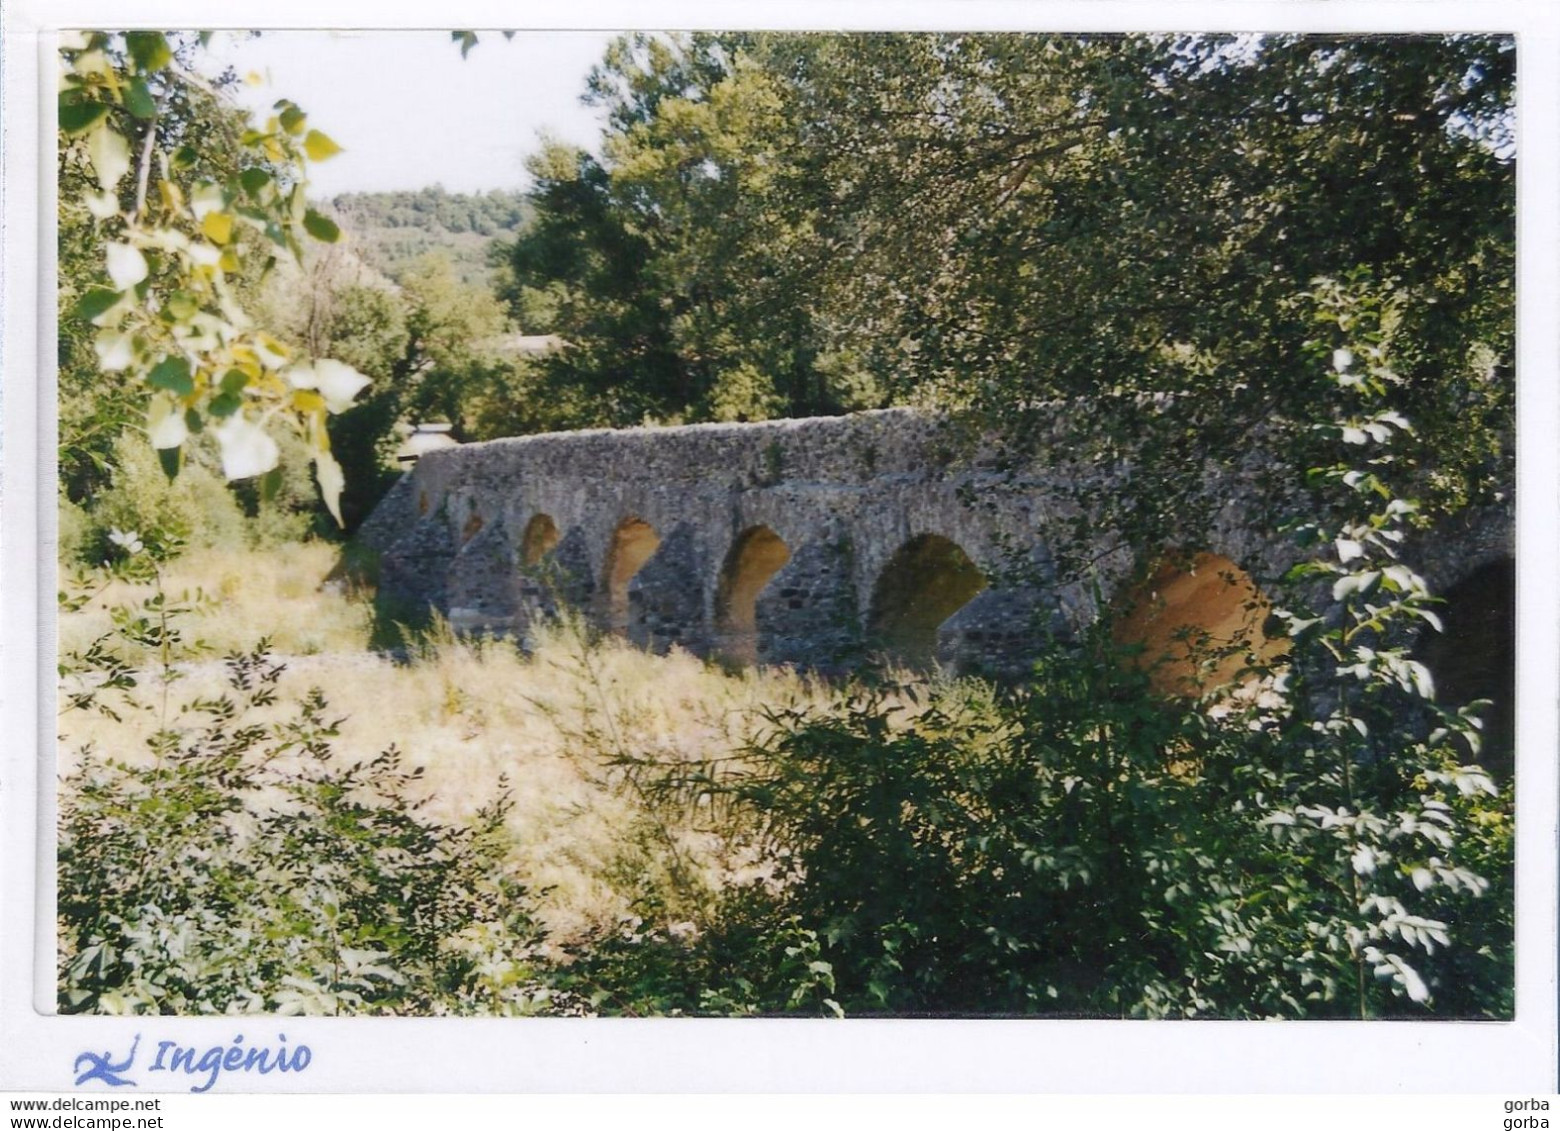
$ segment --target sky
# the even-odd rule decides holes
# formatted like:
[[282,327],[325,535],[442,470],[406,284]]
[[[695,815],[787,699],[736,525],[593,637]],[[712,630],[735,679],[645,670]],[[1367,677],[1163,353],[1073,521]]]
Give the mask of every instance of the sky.
[[601,127],[599,115],[579,102],[588,70],[600,59],[611,32],[519,32],[509,41],[497,32],[484,34],[465,59],[447,31],[268,31],[246,42],[222,32],[212,44],[214,61],[263,80],[235,88],[237,101],[263,118],[278,98],[289,98],[309,115],[309,125],[331,136],[345,151],[310,167],[310,194],[324,199],[342,192],[416,189],[437,183],[454,193],[523,188],[529,183],[522,164],[543,131],[592,149]]

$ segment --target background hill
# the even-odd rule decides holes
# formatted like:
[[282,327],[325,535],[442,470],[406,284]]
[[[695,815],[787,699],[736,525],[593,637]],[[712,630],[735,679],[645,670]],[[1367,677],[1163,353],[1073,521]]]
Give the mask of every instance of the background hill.
[[495,190],[480,194],[453,194],[436,185],[417,190],[341,194],[331,199],[330,205],[351,238],[354,250],[363,261],[398,283],[408,265],[429,252],[442,251],[449,257],[459,281],[475,285],[489,282],[488,249],[496,238],[513,233],[531,214],[522,192]]

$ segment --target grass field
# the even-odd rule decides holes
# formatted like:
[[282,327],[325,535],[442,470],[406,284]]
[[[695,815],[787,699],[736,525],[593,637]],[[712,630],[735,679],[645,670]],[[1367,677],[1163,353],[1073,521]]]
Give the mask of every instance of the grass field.
[[[335,756],[362,760],[396,744],[410,767],[422,767],[429,815],[459,821],[508,787],[516,801],[509,818],[517,870],[543,898],[540,914],[552,937],[564,943],[628,918],[635,895],[674,860],[694,889],[718,887],[748,867],[741,847],[702,827],[694,813],[662,811],[639,794],[616,763],[643,757],[663,762],[735,755],[764,727],[764,711],[823,700],[824,689],[787,670],[726,671],[680,651],[657,658],[614,638],[590,639],[577,626],[561,625],[539,635],[529,655],[507,640],[460,640],[443,627],[404,635],[408,645],[395,656],[368,651],[374,621],[371,594],[332,578],[338,560],[334,547],[313,542],[260,553],[193,552],[166,567],[164,590],[190,594],[195,608],[183,618],[193,648],[178,658],[177,677],[167,690],[167,719],[177,728],[180,706],[224,690],[223,653],[252,647],[264,635],[287,664],[273,720],[312,687],[322,687],[341,726]],[[115,718],[79,710],[61,713],[59,755],[62,776],[86,756],[150,760],[147,738],[163,724],[163,697],[154,656],[145,655],[138,694],[147,708]],[[62,614],[58,633],[62,654],[82,650],[112,626],[111,607],[149,597],[153,588],[115,582],[77,612]]]

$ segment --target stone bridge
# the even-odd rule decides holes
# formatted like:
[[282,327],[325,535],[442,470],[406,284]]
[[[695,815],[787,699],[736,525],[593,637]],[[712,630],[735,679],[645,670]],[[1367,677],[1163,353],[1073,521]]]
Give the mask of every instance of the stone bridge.
[[[1177,535],[1177,558],[1159,567],[1135,561],[1100,528],[1099,573],[1090,586],[1058,576],[1052,552],[1077,526],[1076,489],[1099,470],[1070,461],[1062,435],[1017,469],[959,447],[943,419],[911,410],[887,410],[844,417],[540,435],[457,447],[425,454],[366,522],[358,539],[381,553],[380,597],[399,608],[433,606],[461,630],[526,634],[530,624],[567,603],[596,623],[657,651],[676,647],[740,662],[789,663],[830,670],[877,652],[914,664],[1003,672],[1021,668],[1046,634],[1072,632],[1098,614],[1095,594],[1131,603],[1127,632],[1167,653],[1178,630],[1191,627],[1230,641],[1260,641],[1261,588],[1296,560],[1296,546],[1258,514],[1250,485],[1254,465],[1207,468],[1207,505]],[[1452,605],[1444,667],[1462,665],[1482,696],[1492,669],[1510,686],[1511,513],[1479,514],[1423,540],[1409,557],[1437,592],[1464,591]]]

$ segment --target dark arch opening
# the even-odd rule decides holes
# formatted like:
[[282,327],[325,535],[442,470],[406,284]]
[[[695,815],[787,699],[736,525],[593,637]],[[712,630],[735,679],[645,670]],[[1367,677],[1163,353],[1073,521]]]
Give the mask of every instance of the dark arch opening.
[[756,618],[757,598],[773,576],[790,558],[790,552],[784,541],[767,526],[760,525],[747,529],[737,538],[727,556],[719,578],[715,603],[715,621],[720,650],[733,660],[751,664],[758,662],[758,638]]
[[660,546],[660,536],[650,524],[636,517],[623,519],[615,531],[606,557],[605,582],[608,627],[620,633],[627,631],[629,615],[628,584]]
[[542,559],[556,548],[560,539],[559,531],[553,519],[548,514],[538,513],[528,523],[522,536],[520,548],[520,558],[522,566],[531,567],[540,563]]
[[931,667],[936,661],[938,628],[988,584],[984,576],[958,544],[937,534],[923,534],[910,539],[894,554],[877,579],[870,604],[867,628],[870,643],[885,652],[891,660],[913,667]]
[[1495,773],[1509,777],[1514,768],[1515,720],[1515,559],[1506,557],[1481,567],[1444,592],[1445,603],[1436,607],[1444,632],[1425,631],[1417,656],[1431,671],[1439,704],[1453,708],[1486,698],[1494,704],[1483,712],[1483,748],[1475,758],[1470,750],[1467,757]]
[[1223,555],[1201,552],[1191,556],[1177,555],[1166,557],[1148,577],[1129,590],[1116,606],[1121,615],[1114,625],[1114,637],[1118,644],[1140,646],[1136,664],[1149,672],[1151,687],[1163,694],[1190,696],[1235,683],[1255,665],[1276,660],[1284,653],[1284,641],[1267,637],[1262,628],[1272,608],[1247,572]]

